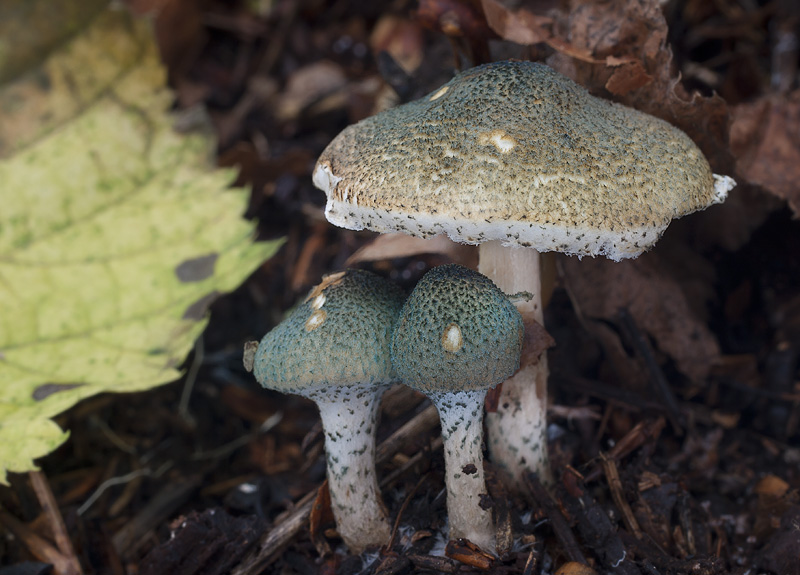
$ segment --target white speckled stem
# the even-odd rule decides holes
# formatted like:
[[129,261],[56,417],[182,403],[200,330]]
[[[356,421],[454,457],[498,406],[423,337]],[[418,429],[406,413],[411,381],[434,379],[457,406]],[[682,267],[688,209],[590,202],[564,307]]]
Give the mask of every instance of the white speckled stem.
[[[546,414],[548,369],[546,352],[541,355],[538,362],[532,365],[525,361],[530,359],[523,349],[523,359],[519,371],[503,383],[496,413],[487,413],[487,442],[490,458],[510,488],[518,493],[528,494],[524,476],[527,471],[537,472],[541,481],[546,485],[552,485],[552,476],[548,458],[546,438],[547,430]],[[543,325],[543,315],[540,261],[540,254],[532,248],[503,247],[498,241],[481,243],[479,271],[491,279],[504,293],[511,294],[526,291],[533,295],[533,300],[516,302],[517,307],[526,323],[532,318]]]
[[483,407],[486,390],[428,394],[438,410],[440,417],[445,458],[445,467],[447,494],[447,506],[450,530],[449,539],[465,538],[489,553],[495,553],[495,530],[491,511],[480,508],[481,494],[487,494],[483,464]]
[[324,391],[316,394],[312,397],[319,407],[324,432],[327,461],[327,474],[332,508],[337,524],[337,531],[353,553],[361,553],[366,547],[386,544],[390,537],[390,527],[385,508],[381,500],[375,469],[375,436],[380,398],[387,386],[365,385]]

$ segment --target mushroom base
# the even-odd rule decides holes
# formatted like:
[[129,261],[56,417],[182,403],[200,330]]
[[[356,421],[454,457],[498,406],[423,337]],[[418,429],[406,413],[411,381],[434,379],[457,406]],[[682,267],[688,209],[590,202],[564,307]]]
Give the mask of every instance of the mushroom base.
[[465,538],[491,554],[496,552],[495,529],[491,511],[481,507],[481,498],[487,494],[483,464],[483,405],[486,394],[485,390],[428,393],[439,413],[441,424],[446,471],[447,505],[450,529],[449,539]]
[[381,500],[375,468],[375,436],[380,398],[387,387],[367,384],[318,392],[312,397],[318,404],[324,432],[327,463],[327,475],[333,513],[336,520],[337,530],[348,547],[355,553],[361,553],[366,547],[386,544],[390,537],[390,527],[386,510]]

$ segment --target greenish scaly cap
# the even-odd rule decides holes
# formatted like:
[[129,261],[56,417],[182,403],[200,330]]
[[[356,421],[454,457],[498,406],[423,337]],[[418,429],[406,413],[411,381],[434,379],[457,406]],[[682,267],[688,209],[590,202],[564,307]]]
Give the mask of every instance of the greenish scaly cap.
[[285,393],[293,393],[304,396],[315,395],[328,387],[388,383],[395,379],[390,358],[391,334],[404,299],[404,293],[398,286],[374,274],[360,270],[346,270],[326,277],[287,318],[261,340],[255,355],[254,374],[258,382],[264,387]]
[[724,200],[735,183],[730,177],[714,175],[701,151],[685,133],[658,118],[590,95],[584,88],[545,65],[529,62],[495,62],[467,70],[424,98],[385,111],[349,127],[339,134],[319,157],[314,173],[314,184],[327,193],[326,217],[332,224],[350,229],[369,229],[383,233],[393,231],[424,237],[445,233],[454,241],[476,244],[495,239],[513,245],[577,255],[604,255],[615,260],[637,256],[654,244],[672,220]]
[[392,340],[392,358],[398,377],[407,385],[425,393],[477,390],[491,388],[508,378],[518,369],[524,333],[522,317],[516,308],[491,280],[479,273],[459,265],[451,264],[434,268],[423,276],[403,306]]

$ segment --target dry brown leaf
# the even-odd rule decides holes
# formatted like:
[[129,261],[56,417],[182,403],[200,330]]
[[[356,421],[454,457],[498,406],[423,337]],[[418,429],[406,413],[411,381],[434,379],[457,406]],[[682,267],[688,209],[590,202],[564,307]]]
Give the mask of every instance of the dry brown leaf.
[[449,38],[455,51],[457,60],[462,56],[476,65],[488,62],[490,58],[488,41],[497,37],[494,31],[489,27],[481,10],[480,2],[476,0],[419,0],[419,7],[417,11],[417,19],[423,26],[442,33]]
[[760,496],[773,497],[777,498],[785,495],[790,490],[790,485],[783,479],[774,475],[770,474],[761,479],[756,485],[754,489],[755,493]]
[[235,385],[228,384],[221,389],[219,396],[220,401],[230,413],[241,419],[252,423],[256,425],[260,425],[269,418],[275,415],[276,410],[274,401],[267,396],[250,389]]
[[652,81],[652,76],[646,72],[644,66],[639,62],[631,62],[618,66],[604,86],[611,93],[618,96],[623,96],[646,85]]
[[741,417],[741,413],[735,413],[718,410],[713,410],[711,413],[711,421],[725,429],[735,429],[739,424]]
[[619,336],[618,332],[603,321],[586,319],[586,329],[602,348],[605,361],[602,366],[599,376],[602,381],[613,382],[622,388],[643,392],[648,388],[648,374],[645,366],[642,362],[632,361],[628,351]]
[[358,250],[348,258],[345,265],[350,266],[363,262],[382,260],[413,256],[424,254],[440,254],[445,256],[455,263],[474,268],[477,260],[477,252],[474,246],[463,245],[452,241],[443,235],[425,239],[398,233],[393,234],[382,234]]
[[318,489],[314,503],[309,516],[309,527],[310,537],[318,553],[321,557],[330,554],[330,548],[325,538],[324,533],[325,527],[334,523],[335,521],[331,505],[331,499],[327,479]]
[[[725,203],[700,213],[694,214],[686,222],[692,229],[692,246],[716,246],[728,251],[737,251],[748,242],[752,233],[763,225],[769,215],[782,207],[782,201],[764,191],[757,186],[738,181],[737,186]],[[743,179],[737,173],[737,180]]]
[[162,60],[170,72],[170,79],[174,81],[180,78],[179,84],[183,82],[190,66],[194,62],[207,39],[201,4],[192,0],[122,0],[135,15],[151,17],[154,23],[154,29]]
[[589,566],[579,562],[572,561],[562,565],[555,573],[555,575],[595,575],[598,573]]
[[372,31],[369,41],[373,53],[377,54],[384,51],[391,55],[395,62],[408,74],[412,74],[417,70],[423,59],[423,45],[422,30],[417,22],[391,14],[386,14],[379,19]]
[[330,61],[322,60],[299,69],[290,76],[287,82],[286,91],[282,94],[275,116],[282,121],[294,120],[304,108],[345,87],[347,79],[340,65]]
[[757,495],[756,517],[753,529],[755,536],[760,540],[766,539],[781,526],[781,517],[793,504],[797,503],[798,495],[796,491],[790,491],[790,485],[783,478],[770,474],[760,480],[753,489]]
[[796,215],[800,214],[800,124],[800,89],[788,94],[775,94],[767,95],[754,102],[736,106],[733,110],[733,124],[731,128],[731,148],[737,160],[737,169],[749,182],[761,186],[781,199],[786,200]]
[[637,59],[652,60],[660,57],[667,38],[667,28],[659,2],[655,0],[627,0],[612,2],[597,0],[573,1],[568,15],[568,37],[571,43],[590,51],[598,58],[629,56]]
[[705,379],[720,353],[717,341],[706,325],[693,314],[679,283],[666,271],[659,255],[651,252],[637,259],[616,263],[603,259],[584,259],[566,258],[562,260],[566,284],[580,311],[588,318],[608,320],[614,322],[621,308],[627,309],[641,330],[651,336],[659,349],[674,359],[677,368],[693,381],[698,382]]
[[438,30],[449,36],[464,36],[477,39],[487,39],[496,37],[494,32],[488,27],[487,23],[473,2],[466,0],[420,0],[417,15],[418,20],[427,27]]
[[524,340],[522,352],[523,356],[520,361],[520,365],[534,365],[539,362],[539,359],[543,352],[555,345],[555,341],[543,326],[534,320],[526,317],[525,325]]
[[481,0],[486,20],[490,28],[502,38],[519,44],[528,45],[544,42],[552,36],[551,27],[553,20],[549,17],[536,15],[523,8],[514,11],[510,10],[496,0]]

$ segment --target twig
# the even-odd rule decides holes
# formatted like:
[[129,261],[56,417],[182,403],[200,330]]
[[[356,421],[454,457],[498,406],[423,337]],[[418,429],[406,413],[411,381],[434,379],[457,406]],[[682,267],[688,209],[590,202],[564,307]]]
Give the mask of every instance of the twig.
[[540,538],[536,538],[533,544],[525,564],[522,575],[539,575],[542,570],[542,562],[541,560],[543,548],[543,542]]
[[622,408],[630,410],[641,410],[663,412],[664,408],[663,404],[645,398],[636,393],[598,381],[573,375],[567,376],[554,376],[550,379],[561,389],[570,390],[611,402]]
[[259,427],[250,434],[243,435],[227,443],[208,451],[198,451],[192,454],[190,458],[193,461],[210,460],[225,457],[242,447],[250,443],[254,438],[267,433],[279,424],[283,418],[283,412],[277,411],[263,421]]
[[601,465],[605,474],[611,493],[613,499],[622,516],[623,521],[630,532],[639,540],[642,536],[642,532],[634,515],[627,501],[624,497],[622,484],[619,475],[616,464],[613,460],[609,459],[605,454],[601,453],[600,458]]
[[75,569],[73,562],[48,541],[36,533],[32,529],[4,510],[0,510],[0,523],[15,537],[20,540],[35,558],[46,563],[52,564],[56,575],[80,575],[81,571]]
[[385,546],[385,549],[392,550],[402,517],[408,505],[425,479],[426,479],[426,475],[422,475],[410,492],[408,493],[399,510],[396,518],[393,527],[389,541]]
[[321,252],[327,241],[327,234],[329,230],[329,224],[320,222],[312,227],[311,234],[302,247],[299,255],[296,259],[289,283],[290,287],[293,292],[297,292],[311,283],[311,274],[309,270],[315,256]]
[[105,491],[111,487],[127,483],[137,478],[144,476],[151,476],[160,477],[172,464],[167,462],[154,472],[149,467],[134,470],[126,474],[111,478],[103,482],[81,506],[77,510],[77,515],[83,515],[97,500]]
[[64,567],[68,569],[59,575],[80,574],[82,570],[56,501],[48,482],[43,473],[39,471],[31,471],[29,476],[33,489],[51,528],[56,544],[66,563]]
[[106,437],[120,450],[132,455],[136,454],[136,448],[125,441],[100,417],[93,413],[89,418],[90,424],[97,426]]
[[385,476],[380,482],[380,487],[384,489],[388,488],[394,483],[405,473],[412,467],[418,464],[424,459],[430,458],[431,453],[437,452],[444,444],[440,435],[432,440],[430,444],[426,449],[420,450],[411,457],[400,466]]
[[195,426],[195,421],[189,410],[189,401],[201,366],[203,362],[204,348],[202,335],[197,338],[195,345],[195,352],[193,360],[186,376],[178,408],[178,412],[181,418],[191,426]]
[[667,379],[657,361],[652,348],[649,342],[636,324],[633,318],[627,309],[623,308],[619,310],[620,326],[630,342],[643,360],[650,376],[649,380],[656,394],[663,402],[671,424],[678,435],[682,435],[685,424],[685,419],[682,413],[678,402]]
[[419,569],[431,571],[435,573],[455,573],[460,569],[456,563],[456,562],[446,557],[423,555],[407,555],[412,564]]
[[124,486],[121,493],[108,507],[107,517],[116,517],[128,506],[140,489],[144,480],[144,476],[140,476],[134,478]]
[[439,421],[436,409],[433,405],[428,405],[427,407],[398,429],[378,446],[376,453],[376,458],[379,465],[387,461],[404,445],[408,443],[411,439],[424,433],[436,427]]
[[692,525],[689,499],[689,495],[685,490],[678,495],[676,508],[677,507],[679,523],[684,534],[689,555],[693,556],[697,554],[696,544],[693,525]]
[[702,573],[715,574],[724,572],[724,560],[720,557],[715,556],[701,557],[693,557],[685,559],[676,559],[665,554],[656,546],[649,543],[646,539],[639,540],[622,530],[619,535],[625,545],[633,551],[637,557],[646,557],[648,562],[656,568],[661,573],[665,572],[678,573]]
[[547,516],[558,540],[562,545],[569,560],[583,564],[588,565],[587,561],[580,548],[565,518],[556,504],[552,499],[543,486],[535,473],[529,472],[526,475],[526,482],[534,498]]
[[[655,439],[659,436],[665,425],[665,418],[662,416],[654,421],[641,421],[636,425],[605,454],[606,457],[616,462],[643,445],[647,442]],[[586,475],[584,481],[588,483],[599,478],[603,470],[598,466]]]
[[112,537],[113,545],[119,555],[124,556],[135,552],[140,545],[145,534],[155,526],[163,522],[186,501],[200,484],[200,476],[195,476],[182,481],[170,482],[153,498],[147,504],[139,513]]
[[630,556],[608,514],[587,494],[579,482],[573,481],[568,489],[563,501],[568,512],[576,522],[576,527],[585,545],[594,552],[605,568],[603,572],[609,572],[621,575],[641,575],[640,571]]
[[278,61],[280,56],[284,49],[290,31],[298,10],[298,3],[294,2],[289,2],[284,4],[284,8],[279,21],[272,29],[275,32],[270,35],[270,41],[265,50],[258,67],[260,72],[266,76],[270,75],[269,73]]

